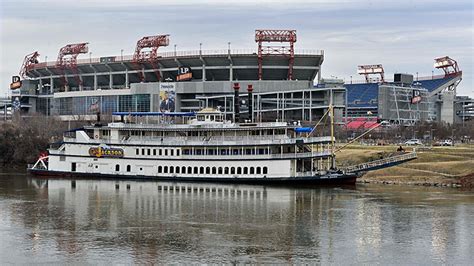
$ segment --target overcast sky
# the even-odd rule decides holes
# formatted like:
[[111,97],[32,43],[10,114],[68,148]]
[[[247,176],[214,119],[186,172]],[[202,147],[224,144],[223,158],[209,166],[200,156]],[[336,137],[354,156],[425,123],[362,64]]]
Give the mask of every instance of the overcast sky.
[[[125,54],[132,54],[137,40],[146,35],[170,34],[171,45],[161,51],[172,51],[175,43],[178,50],[199,49],[199,43],[203,43],[203,49],[226,49],[229,41],[233,49],[256,48],[254,40],[254,30],[259,28],[296,29],[298,38],[296,49],[321,49],[325,51],[325,59],[322,72],[324,77],[338,77],[349,81],[351,74],[354,79],[363,79],[357,76],[357,64],[383,64],[387,77],[392,78],[394,72],[417,73],[421,76],[430,76],[434,70],[435,75],[443,73],[433,68],[433,58],[448,55],[457,60],[463,72],[463,78],[457,94],[474,96],[473,75],[474,51],[473,3],[469,0],[448,1],[428,0],[297,0],[291,1],[233,0],[192,1],[188,0],[104,0],[100,1],[82,0],[0,0],[0,41],[0,79],[1,97],[5,96],[12,76],[18,74],[23,59],[26,54],[37,51],[41,54],[40,61],[56,59],[59,48],[69,43],[88,42],[93,57],[119,55],[122,48]],[[88,58],[87,54],[78,58]]]

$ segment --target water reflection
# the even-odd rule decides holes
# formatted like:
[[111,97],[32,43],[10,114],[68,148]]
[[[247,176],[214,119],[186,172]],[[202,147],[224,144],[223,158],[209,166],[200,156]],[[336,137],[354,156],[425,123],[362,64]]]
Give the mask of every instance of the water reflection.
[[[0,244],[0,262],[28,262],[32,255],[40,262],[138,263],[161,262],[198,262],[303,263],[307,262],[334,263],[397,263],[401,260],[416,264],[437,263],[467,263],[471,258],[474,199],[472,194],[446,189],[442,190],[419,188],[360,186],[356,188],[293,188],[239,185],[131,181],[34,179],[22,177],[0,179],[0,237],[7,240]],[[23,247],[11,253],[12,246]]]

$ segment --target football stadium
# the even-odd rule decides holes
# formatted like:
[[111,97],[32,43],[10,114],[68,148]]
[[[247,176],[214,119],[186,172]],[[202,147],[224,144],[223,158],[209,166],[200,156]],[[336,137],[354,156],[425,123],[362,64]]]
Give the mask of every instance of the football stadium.
[[[243,119],[252,117],[261,121],[294,121],[311,122],[318,121],[328,109],[330,105],[334,106],[336,122],[353,127],[364,127],[382,120],[392,123],[409,125],[421,121],[441,121],[453,123],[470,119],[474,114],[472,98],[456,96],[456,88],[462,79],[462,73],[455,60],[448,57],[436,58],[434,67],[445,74],[420,77],[396,72],[393,79],[386,79],[382,64],[358,66],[358,74],[365,76],[364,82],[351,82],[344,84],[343,80],[321,78],[321,71],[324,58],[324,50],[295,50],[297,39],[296,30],[255,30],[255,50],[231,49],[230,42],[227,49],[185,51],[169,50],[170,35],[147,36],[138,40],[133,54],[112,56],[93,58],[87,43],[68,44],[59,49],[57,60],[41,62],[38,50],[25,56],[18,76],[14,76],[11,86],[12,98],[12,109],[26,116],[36,113],[60,117],[65,120],[95,120],[98,114],[109,115],[115,112],[195,112],[205,108],[215,108],[223,112],[228,119],[232,119],[237,105]],[[234,97],[234,89],[238,89],[238,98]]]

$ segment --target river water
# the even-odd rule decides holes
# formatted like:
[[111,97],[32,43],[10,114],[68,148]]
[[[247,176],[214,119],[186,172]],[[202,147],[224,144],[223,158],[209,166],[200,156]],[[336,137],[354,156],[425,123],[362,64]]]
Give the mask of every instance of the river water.
[[158,263],[280,263],[426,265],[438,264],[467,265],[474,261],[474,192],[456,189],[373,185],[359,185],[349,188],[302,188],[194,183],[88,180],[77,180],[74,184],[71,180],[51,179],[36,179],[25,174],[0,173],[0,264],[27,264],[31,263],[54,264],[111,264]]

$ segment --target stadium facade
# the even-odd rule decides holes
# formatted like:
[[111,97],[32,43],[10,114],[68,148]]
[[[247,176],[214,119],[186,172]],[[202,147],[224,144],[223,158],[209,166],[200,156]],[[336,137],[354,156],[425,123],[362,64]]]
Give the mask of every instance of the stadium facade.
[[[373,120],[384,120],[392,123],[410,125],[422,121],[427,121],[453,123],[459,123],[471,119],[474,115],[470,97],[456,96],[456,89],[462,78],[462,73],[457,66],[456,62],[448,57],[435,59],[435,68],[443,69],[444,75],[433,75],[429,77],[414,77],[408,74],[394,74],[394,79],[390,80],[385,79],[381,65],[377,65],[382,70],[376,73],[381,74],[379,78],[372,80],[367,78],[365,82],[351,82],[343,86],[347,89],[347,97],[345,115],[348,121],[364,119]],[[446,64],[437,63],[442,61]]]
[[[295,50],[296,30],[255,30],[256,50],[235,50],[230,48],[223,50],[176,51],[157,52],[170,44],[168,35],[148,36],[138,40],[135,54],[95,58],[77,59],[80,55],[88,55],[87,43],[71,44],[61,47],[57,61],[39,63],[39,53],[35,52],[26,56],[20,73],[24,80],[12,83],[12,108],[27,115],[33,113],[58,116],[67,120],[95,120],[97,113],[105,115],[115,112],[163,112],[172,111],[189,112],[209,108],[218,108],[231,120],[234,115],[235,101],[233,83],[240,83],[239,104],[243,118],[251,116],[255,119],[268,121],[287,120],[313,122],[321,118],[331,104],[335,107],[335,120],[340,123],[362,118],[388,121],[401,124],[411,124],[420,121],[444,121],[450,123],[467,120],[472,116],[472,99],[456,97],[456,87],[462,79],[462,73],[457,67],[441,76],[411,79],[405,74],[403,80],[379,80],[345,84],[339,79],[321,79],[321,70],[325,53],[321,50]],[[246,91],[251,88],[251,95]]]
[[[314,80],[320,80],[321,68],[324,58],[324,52],[319,50],[295,50],[293,45],[296,40],[296,31],[257,30],[255,34],[258,50],[218,50],[178,51],[158,53],[156,46],[147,51],[140,49],[144,39],[152,36],[142,38],[137,44],[137,50],[133,56],[120,56],[82,59],[63,59],[64,54],[72,54],[76,48],[74,56],[88,52],[84,43],[62,47],[57,62],[38,62],[38,57],[26,56],[24,66],[24,74],[26,78],[15,92],[13,98],[20,101],[20,109],[26,113],[37,112],[49,115],[58,115],[65,119],[94,119],[97,112],[104,114],[119,112],[179,111],[183,112],[196,111],[207,107],[218,108],[229,117],[234,114],[234,98],[233,83],[239,82],[241,88],[240,95],[243,117],[248,116],[248,85],[253,88],[253,117],[263,120],[298,120],[313,121],[322,116],[330,104],[334,104],[337,116],[342,117],[345,99],[345,89],[341,86],[334,88],[314,88]],[[171,110],[163,110],[163,101],[170,101],[174,104]],[[168,44],[166,39],[161,39],[164,46]],[[268,46],[276,41],[278,46]]]

